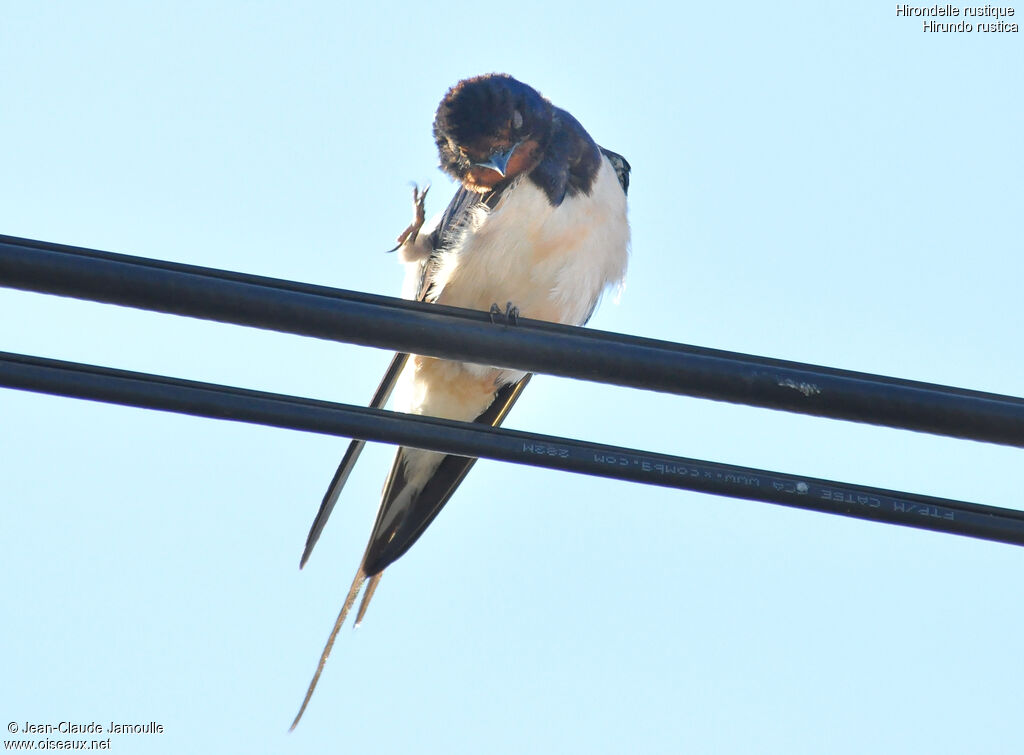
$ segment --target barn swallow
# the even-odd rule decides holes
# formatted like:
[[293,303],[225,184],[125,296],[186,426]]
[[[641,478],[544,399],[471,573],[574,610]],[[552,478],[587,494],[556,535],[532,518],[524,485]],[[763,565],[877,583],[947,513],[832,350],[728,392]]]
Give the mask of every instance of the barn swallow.
[[[509,324],[522,317],[575,325],[587,323],[605,290],[622,282],[626,270],[629,239],[626,203],[630,166],[623,157],[598,146],[573,115],[553,105],[532,88],[505,74],[489,74],[460,81],[446,93],[436,112],[433,131],[442,170],[461,184],[445,211],[424,224],[425,191],[413,190],[414,220],[399,237],[398,255],[407,268],[403,296],[424,301],[485,311]],[[398,449],[388,476],[369,543],[292,728],[298,723],[311,697],[335,639],[364,583],[368,583],[355,622],[358,627],[384,570],[407,551],[443,507],[472,466],[475,459],[403,447]],[[370,405],[381,408],[394,389],[397,411],[498,426],[530,380],[525,372],[400,353],[395,356]],[[335,475],[312,526],[301,563],[306,561],[364,444],[353,440]]]

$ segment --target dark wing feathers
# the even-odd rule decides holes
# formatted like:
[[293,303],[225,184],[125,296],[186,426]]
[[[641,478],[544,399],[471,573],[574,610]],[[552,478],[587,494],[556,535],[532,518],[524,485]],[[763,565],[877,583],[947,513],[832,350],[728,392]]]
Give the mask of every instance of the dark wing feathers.
[[624,193],[628,194],[629,179],[631,167],[627,160],[622,156],[605,148],[599,147],[600,151],[608,158],[615,170],[619,182],[623,189]]
[[[300,570],[306,564],[321,534],[347,480],[365,445],[365,441],[354,439],[350,443],[324,496],[308,535],[304,551],[300,560]],[[372,408],[382,408],[392,393],[398,377],[408,360],[408,354],[396,352],[369,405]]]
[[471,211],[481,203],[483,195],[469,191],[460,186],[442,215],[441,220],[431,235],[431,244],[434,251],[438,251],[452,242],[455,236],[463,227]]
[[[415,495],[405,513],[385,528],[383,522],[390,508],[405,487],[404,464],[405,448],[398,452],[386,483],[382,502],[364,558],[362,570],[366,576],[372,576],[380,572],[404,554],[420,536],[441,510],[477,459],[453,455],[445,455],[434,473],[419,493]],[[492,426],[500,425],[530,379],[528,374],[518,382],[507,384],[498,389],[494,401],[475,421]]]

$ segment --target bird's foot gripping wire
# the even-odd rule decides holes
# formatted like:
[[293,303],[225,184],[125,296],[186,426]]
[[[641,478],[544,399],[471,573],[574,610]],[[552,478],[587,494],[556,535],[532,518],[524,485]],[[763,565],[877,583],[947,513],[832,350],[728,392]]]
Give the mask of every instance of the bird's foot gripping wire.
[[392,252],[397,250],[407,243],[412,244],[416,241],[419,231],[425,220],[425,210],[424,205],[425,199],[430,187],[428,183],[421,192],[415,184],[413,186],[413,219],[409,226],[397,237],[397,246],[387,251]]
[[496,303],[491,305],[489,312],[491,323],[494,324],[517,325],[519,321],[520,313],[519,308],[513,305],[512,302],[507,302],[506,306],[504,310]]

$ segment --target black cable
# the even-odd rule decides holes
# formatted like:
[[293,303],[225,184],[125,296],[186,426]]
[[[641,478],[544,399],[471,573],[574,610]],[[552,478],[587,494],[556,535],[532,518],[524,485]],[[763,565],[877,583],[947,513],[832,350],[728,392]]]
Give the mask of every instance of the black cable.
[[837,419],[844,419],[1024,447],[1024,401],[1016,397],[789,362],[650,339],[525,320],[515,327],[498,327],[488,322],[487,313],[247,275],[234,272],[0,236],[0,286],[76,297],[309,336],[523,370],[681,394]]
[[518,326],[497,326],[489,322],[487,314],[374,295],[22,239],[0,235],[0,285],[376,347],[802,413],[1024,447],[1024,399],[697,347],[523,319]]
[[0,352],[0,386],[118,404],[416,447],[436,451],[501,460],[630,481],[747,499],[1019,545],[1024,545],[1024,512],[915,494],[892,491],[561,438],[408,415],[322,401]]

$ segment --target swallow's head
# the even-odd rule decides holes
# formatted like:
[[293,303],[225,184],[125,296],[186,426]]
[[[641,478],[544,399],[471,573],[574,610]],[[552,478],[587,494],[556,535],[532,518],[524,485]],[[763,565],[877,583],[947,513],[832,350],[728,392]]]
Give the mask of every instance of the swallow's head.
[[499,184],[531,171],[541,160],[552,130],[553,106],[535,90],[506,74],[488,74],[461,81],[449,90],[439,105],[434,123],[434,133],[440,156],[440,167],[471,191],[488,192]]

